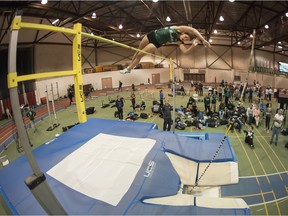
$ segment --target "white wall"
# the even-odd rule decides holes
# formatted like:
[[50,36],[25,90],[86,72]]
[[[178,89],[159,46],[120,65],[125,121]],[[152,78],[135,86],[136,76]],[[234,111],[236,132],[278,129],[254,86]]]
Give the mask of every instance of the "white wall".
[[[273,87],[287,88],[288,82],[287,78],[273,76],[260,73],[247,73],[250,61],[250,50],[245,50],[236,47],[232,48],[223,46],[213,46],[213,44],[211,49],[198,46],[189,54],[181,54],[174,45],[161,48],[154,54],[164,56],[168,58],[172,57],[173,59],[181,68],[177,68],[174,64],[176,78],[183,80],[184,74],[182,68],[190,68],[190,72],[194,73],[198,73],[200,69],[206,71],[205,82],[214,82],[216,76],[217,83],[223,80],[233,83],[235,75],[241,77],[241,81],[245,81],[248,76],[248,83],[252,84],[255,79],[263,85],[269,85]],[[169,81],[169,59],[163,60],[153,56],[144,56],[141,62],[151,62],[155,64],[161,63],[166,68],[160,69],[144,69],[132,70],[132,74],[123,75],[116,71],[88,74],[83,75],[83,84],[92,84],[95,89],[101,89],[101,78],[112,77],[113,88],[117,88],[120,79],[124,86],[129,86],[133,83],[138,86],[141,83],[147,83],[148,76],[152,82],[151,74],[156,73],[160,73],[160,82],[164,83]],[[35,45],[35,69],[36,73],[53,71],[72,70],[72,50],[71,46],[57,45]],[[120,64],[124,65],[129,63],[135,51],[126,49],[119,47],[102,47],[95,50],[91,48],[82,47],[82,68],[90,68],[91,66],[102,65]],[[42,97],[45,97],[46,85],[49,86],[58,82],[60,96],[66,95],[68,85],[73,83],[73,77],[62,77],[50,79],[37,80],[36,84],[38,100]],[[265,66],[274,67],[273,62],[282,61],[288,61],[281,55],[274,55],[270,53],[257,50],[255,54],[256,63]]]
[[[160,74],[160,82],[165,83],[169,82],[169,68],[160,68],[158,69],[140,69],[134,70],[128,75],[123,75],[118,72],[120,71],[114,71],[108,72],[87,74],[83,74],[83,85],[88,84],[92,84],[95,90],[102,89],[101,83],[101,79],[111,77],[112,81],[113,88],[117,88],[120,80],[123,84],[124,87],[129,86],[133,83],[136,85],[140,85],[142,83],[147,84],[149,77],[152,83],[152,74]],[[69,76],[65,77],[60,77],[47,79],[37,80],[36,83],[36,89],[37,103],[40,104],[40,98],[46,97],[46,88],[49,94],[49,98],[52,98],[51,91],[51,83],[53,86],[54,96],[57,92],[56,83],[58,83],[58,89],[60,98],[61,97],[67,96],[67,91],[68,85],[73,84],[74,80],[73,81],[73,76]]]

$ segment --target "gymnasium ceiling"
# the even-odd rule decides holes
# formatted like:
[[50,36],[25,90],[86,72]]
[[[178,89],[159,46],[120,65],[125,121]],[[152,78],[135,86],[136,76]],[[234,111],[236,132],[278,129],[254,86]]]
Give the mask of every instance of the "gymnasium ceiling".
[[[37,17],[38,23],[52,24],[55,19],[59,19],[57,26],[71,27],[75,23],[82,23],[84,32],[92,33],[98,35],[132,46],[136,46],[141,38],[136,38],[137,32],[142,36],[148,32],[165,26],[178,25],[187,25],[192,26],[197,29],[204,35],[206,39],[212,39],[212,44],[223,45],[240,46],[244,49],[251,49],[252,40],[250,36],[255,28],[256,33],[255,48],[262,49],[281,54],[288,55],[288,18],[286,14],[288,11],[288,1],[241,1],[229,2],[228,0],[222,1],[196,1],[190,0],[166,1],[152,2],[152,0],[116,1],[111,0],[101,1],[56,1],[48,0],[48,3],[44,5],[40,1],[13,1],[0,1],[1,23],[1,27],[0,44],[7,33],[8,26],[11,22],[15,11],[22,10],[22,17]],[[51,36],[49,33],[43,36],[34,36],[29,43],[44,43],[45,39]],[[87,40],[83,42],[85,46],[97,46],[97,43]],[[94,11],[97,16],[94,20],[91,16]],[[170,22],[165,21],[167,16],[171,18]],[[117,27],[121,24],[123,25],[122,31]],[[219,20],[220,15],[224,17],[224,21]],[[270,25],[267,30],[264,25]],[[216,28],[217,33],[213,33]]]

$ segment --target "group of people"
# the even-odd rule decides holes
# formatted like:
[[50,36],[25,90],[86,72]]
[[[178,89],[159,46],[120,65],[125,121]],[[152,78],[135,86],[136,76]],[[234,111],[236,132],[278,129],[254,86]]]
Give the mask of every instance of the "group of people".
[[[182,105],[176,108],[177,116],[187,122],[188,117],[192,117],[192,125],[196,126],[196,128],[203,129],[199,125],[203,126],[206,125],[214,127],[216,126],[223,125],[221,122],[227,122],[228,126],[233,119],[233,124],[231,128],[232,133],[236,127],[241,134],[241,129],[245,126],[244,130],[245,134],[245,142],[249,144],[253,149],[254,145],[253,143],[254,131],[254,127],[259,128],[262,121],[266,123],[264,129],[268,134],[272,131],[270,143],[277,145],[279,134],[285,122],[286,110],[278,108],[274,116],[272,110],[272,105],[269,94],[265,97],[261,93],[260,98],[255,98],[246,109],[242,103],[238,104],[236,109],[235,101],[238,103],[241,96],[240,90],[243,90],[244,85],[240,82],[239,86],[235,85],[233,97],[230,95],[226,101],[217,96],[217,92],[208,92],[203,99],[204,110],[200,111],[196,105],[197,101],[190,96],[186,107]],[[172,127],[166,122],[171,122],[170,117],[170,112],[167,112],[171,106],[167,104],[167,110],[163,105],[165,113],[163,112],[164,121],[163,130]],[[230,90],[226,82],[219,85],[224,89],[227,88],[229,92]],[[235,97],[235,89],[239,89],[238,97]],[[163,93],[161,89],[160,94],[160,98],[163,102]],[[266,99],[267,103],[263,103]],[[260,88],[255,86],[255,89]]]

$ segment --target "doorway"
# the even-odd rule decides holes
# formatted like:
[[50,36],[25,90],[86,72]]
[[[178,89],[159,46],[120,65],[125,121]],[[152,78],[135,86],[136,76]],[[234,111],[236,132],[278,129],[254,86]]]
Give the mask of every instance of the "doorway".
[[101,79],[102,85],[102,89],[112,89],[113,88],[112,81],[112,77],[107,77],[109,78],[103,78]]
[[152,84],[156,84],[160,83],[160,74],[152,74]]

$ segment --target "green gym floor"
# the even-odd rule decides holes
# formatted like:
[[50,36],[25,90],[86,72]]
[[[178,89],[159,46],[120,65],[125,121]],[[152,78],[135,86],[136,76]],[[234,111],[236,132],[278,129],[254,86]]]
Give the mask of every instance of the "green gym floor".
[[[255,135],[254,142],[255,148],[252,150],[244,141],[244,134],[237,131],[233,133],[229,132],[228,136],[236,154],[239,166],[239,177],[250,176],[266,176],[271,174],[280,173],[288,174],[288,149],[284,147],[288,140],[288,136],[279,135],[278,146],[269,144],[271,133],[265,132],[265,119],[261,119],[260,127],[254,129]],[[72,105],[57,111],[57,119],[60,126],[51,131],[46,130],[50,125],[50,119],[46,117],[36,123],[37,132],[33,132],[31,129],[27,129],[29,138],[35,148],[54,138],[56,134],[62,134],[62,127],[74,124],[78,122],[76,104]],[[114,91],[108,95],[102,94],[102,96],[93,96],[84,103],[86,107],[94,106],[96,110],[95,114],[87,115],[87,118],[96,118],[113,119],[117,120],[114,116],[115,108],[109,107],[102,109],[102,103],[109,103],[109,99],[116,99],[118,94],[125,98],[124,113],[124,117],[131,109],[132,111],[130,97],[131,92],[129,87],[129,90],[123,90],[122,92]],[[266,202],[264,198],[262,204],[255,206],[251,206],[251,211],[252,215],[288,215],[288,189],[286,185],[286,197],[280,200],[276,200],[272,202]],[[159,88],[148,88],[136,91],[136,103],[140,104],[142,98],[146,103],[146,110],[141,112],[151,113],[152,101],[159,100]],[[14,140],[1,155],[6,155],[11,162],[25,153],[17,152],[16,143]],[[152,122],[158,125],[158,129],[162,130],[163,119],[154,114],[153,116],[147,119],[140,118],[136,121],[147,122]],[[177,95],[175,101],[175,107],[182,105],[186,107],[188,99],[195,92],[191,91],[188,95],[184,96]],[[218,133],[222,132],[223,136],[227,129],[225,125],[214,128],[207,127],[200,132]],[[163,88],[165,97],[172,104],[172,97],[169,97],[170,89]],[[278,103],[273,98],[273,117]],[[204,106],[203,102],[197,102],[197,105],[200,110],[204,110]],[[193,127],[188,127],[184,130],[189,133],[194,131]],[[1,205],[0,215],[6,214]],[[0,121],[0,126],[5,124],[8,120]],[[247,100],[243,106],[248,107]],[[288,127],[288,120],[284,128]],[[237,100],[233,103],[237,105]],[[69,99],[60,99],[64,101]],[[141,114],[137,110],[136,113]],[[265,194],[261,194],[263,198]]]

